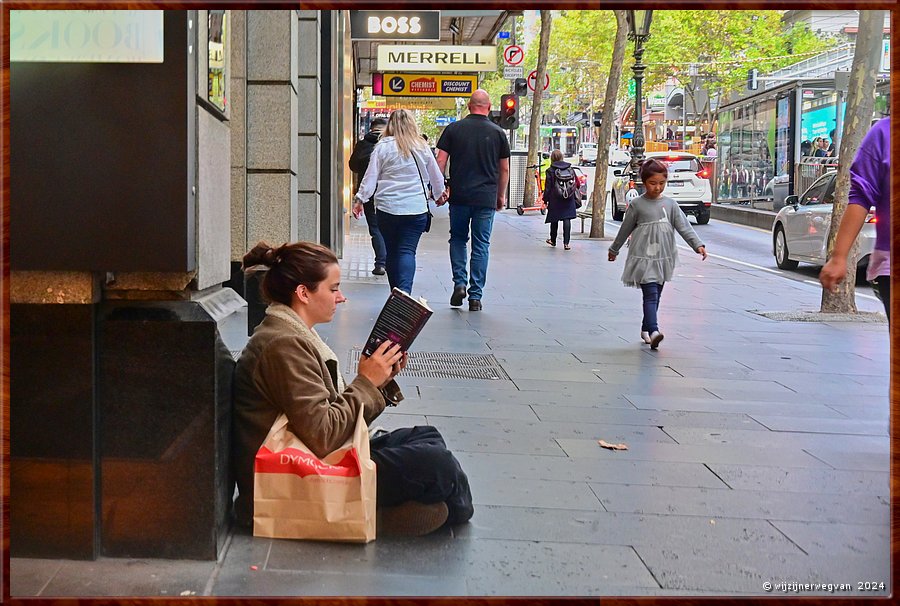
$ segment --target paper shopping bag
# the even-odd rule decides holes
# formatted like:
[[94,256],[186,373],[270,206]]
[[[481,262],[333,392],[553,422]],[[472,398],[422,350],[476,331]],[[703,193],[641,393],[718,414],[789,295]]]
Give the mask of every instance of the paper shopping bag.
[[253,535],[260,537],[359,542],[368,542],[375,539],[376,525],[376,468],[370,457],[368,429],[361,409],[353,436],[342,446],[322,459],[315,456],[289,428],[287,418],[283,413],[277,418],[256,456],[254,479],[254,516]]

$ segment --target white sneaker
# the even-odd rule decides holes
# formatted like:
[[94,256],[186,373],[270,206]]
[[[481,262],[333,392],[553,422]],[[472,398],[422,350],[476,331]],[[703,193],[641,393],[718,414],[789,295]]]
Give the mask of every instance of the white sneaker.
[[651,338],[650,340],[649,332],[645,331],[641,331],[640,336],[644,343],[649,344],[651,343]]
[[656,350],[660,342],[664,339],[664,335],[658,331],[653,331],[650,335],[650,341],[651,349]]

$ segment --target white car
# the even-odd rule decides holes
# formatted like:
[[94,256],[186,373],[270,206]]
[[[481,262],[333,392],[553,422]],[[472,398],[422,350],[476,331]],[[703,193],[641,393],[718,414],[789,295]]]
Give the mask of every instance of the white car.
[[584,142],[579,149],[578,156],[579,164],[583,166],[586,165],[596,165],[596,163],[598,154],[597,143]]
[[[836,170],[825,174],[815,181],[800,196],[790,195],[785,198],[785,206],[777,213],[772,227],[773,253],[778,267],[782,269],[795,269],[800,261],[822,266],[827,262],[827,240],[830,227],[833,207]],[[862,271],[866,268],[875,243],[876,233],[875,227],[876,217],[870,212],[858,237],[859,251],[858,270]]]
[[[644,153],[644,159],[652,158],[660,161],[668,167],[668,179],[663,194],[675,200],[685,214],[694,215],[699,225],[706,225],[709,221],[712,196],[708,170],[703,167],[698,157],[691,153],[676,151]],[[631,175],[629,166],[613,172],[616,176],[612,190],[612,212],[614,220],[621,221],[629,202],[644,192],[643,185],[638,174]]]

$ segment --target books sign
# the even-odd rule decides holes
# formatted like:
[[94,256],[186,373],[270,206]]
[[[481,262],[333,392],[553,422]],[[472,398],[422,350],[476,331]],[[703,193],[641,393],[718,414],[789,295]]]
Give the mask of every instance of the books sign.
[[163,30],[164,12],[160,10],[10,10],[10,61],[101,63],[162,63],[164,59],[163,45],[164,39]]
[[382,77],[383,86],[380,94],[387,96],[458,97],[469,97],[477,87],[477,76],[473,75],[416,74],[386,73]]

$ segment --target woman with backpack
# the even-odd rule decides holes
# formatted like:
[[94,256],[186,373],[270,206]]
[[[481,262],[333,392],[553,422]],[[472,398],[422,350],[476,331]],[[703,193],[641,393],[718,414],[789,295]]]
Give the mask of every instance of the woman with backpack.
[[578,206],[578,185],[576,176],[571,164],[564,161],[562,152],[555,148],[550,155],[551,164],[547,170],[543,195],[543,199],[547,204],[547,211],[545,223],[550,223],[550,237],[545,241],[551,246],[556,247],[559,220],[563,222],[563,241],[565,250],[570,250],[571,220],[576,218],[576,210]]

